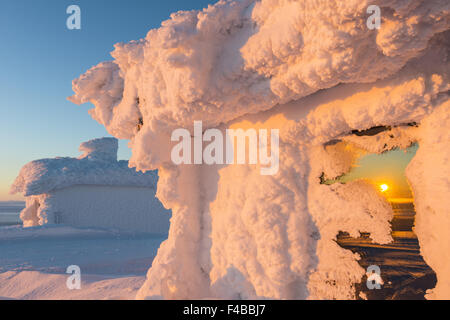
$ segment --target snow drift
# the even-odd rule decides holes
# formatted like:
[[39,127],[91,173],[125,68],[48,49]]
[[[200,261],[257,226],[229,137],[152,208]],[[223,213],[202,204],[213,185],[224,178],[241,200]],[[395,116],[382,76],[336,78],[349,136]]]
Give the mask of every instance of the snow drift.
[[[78,104],[91,102],[96,106],[89,113],[114,136],[130,140],[133,154],[129,165],[144,171],[159,168],[159,178],[157,196],[173,213],[168,239],[161,247],[138,297],[193,298],[354,298],[354,283],[360,281],[364,271],[355,261],[359,258],[332,242],[339,230],[351,233],[370,232],[373,240],[382,243],[389,242],[391,209],[374,187],[360,182],[339,186],[320,185],[320,177],[333,178],[349,170],[356,156],[354,151],[336,147],[341,140],[370,151],[381,152],[419,142],[419,152],[408,169],[408,177],[414,191],[417,211],[417,233],[425,260],[437,274],[439,284],[427,297],[450,298],[449,260],[442,253],[450,242],[446,231],[449,226],[448,202],[444,195],[449,192],[448,151],[450,3],[444,0],[391,1],[244,0],[239,1],[221,1],[203,10],[175,13],[157,29],[150,30],[145,39],[117,45],[112,53],[114,60],[97,65],[73,82],[74,95],[68,99]],[[274,176],[260,177],[258,165],[175,165],[170,161],[171,131],[181,127],[191,130],[194,120],[202,120],[204,128],[255,128],[280,129],[280,171]],[[382,23],[380,30],[369,30],[366,25],[368,5],[379,5]],[[384,125],[388,133],[356,138],[350,133]]]

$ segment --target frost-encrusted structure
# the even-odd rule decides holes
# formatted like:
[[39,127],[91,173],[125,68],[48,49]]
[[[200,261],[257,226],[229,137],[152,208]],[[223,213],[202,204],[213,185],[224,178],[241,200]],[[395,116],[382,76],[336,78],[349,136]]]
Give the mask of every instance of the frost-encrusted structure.
[[[173,213],[168,240],[163,243],[138,297],[193,298],[354,298],[353,286],[364,272],[356,262],[357,256],[337,246],[333,240],[340,230],[351,233],[370,232],[373,240],[380,243],[390,242],[391,209],[374,187],[361,182],[329,186],[320,184],[320,177],[334,178],[348,170],[357,155],[352,150],[338,147],[341,140],[372,152],[381,152],[419,142],[420,149],[406,172],[414,193],[417,212],[416,230],[424,259],[437,274],[438,284],[427,297],[450,298],[449,259],[443,254],[450,243],[448,203],[449,181],[449,71],[450,5],[448,1],[402,0],[349,1],[307,0],[243,0],[239,1],[222,1],[201,11],[178,12],[142,40],[117,45],[112,54],[114,61],[101,63],[73,82],[74,95],[69,99],[76,103],[92,102],[96,107],[89,113],[116,137],[130,139],[133,152],[130,164],[140,170],[159,169],[158,197]],[[170,133],[183,126],[191,131],[194,120],[202,120],[204,128],[280,128],[280,171],[274,176],[260,176],[258,165],[195,165],[175,166],[170,159]],[[369,30],[366,25],[368,5],[380,5],[383,23],[379,30]],[[388,130],[372,136],[356,137],[350,133],[384,125]]]
[[21,170],[11,188],[12,193],[22,193],[27,196],[49,193],[53,191],[75,185],[129,186],[155,188],[158,177],[156,172],[152,171],[145,174],[136,171],[128,167],[128,161],[121,160],[117,162],[118,141],[114,138],[101,138],[82,143],[79,149],[84,154],[78,158],[63,157],[59,158],[35,160],[25,165]]
[[21,213],[21,218],[25,227],[54,223],[62,223],[75,226],[113,228],[121,231],[136,232],[150,232],[163,234],[167,232],[169,216],[166,211],[155,197],[158,175],[156,171],[142,173],[128,167],[128,161],[117,161],[118,142],[116,138],[100,138],[81,143],[79,150],[84,153],[78,158],[60,158],[36,160],[24,165],[11,188],[11,193],[22,193],[26,198],[26,207]]

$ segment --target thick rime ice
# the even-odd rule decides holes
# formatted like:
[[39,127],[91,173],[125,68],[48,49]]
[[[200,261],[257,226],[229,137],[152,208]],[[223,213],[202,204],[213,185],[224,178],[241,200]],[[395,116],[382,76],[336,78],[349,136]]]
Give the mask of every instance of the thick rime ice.
[[11,187],[11,193],[22,193],[26,196],[45,194],[60,189],[76,185],[130,186],[135,187],[144,187],[155,188],[158,177],[157,173],[154,171],[146,173],[138,172],[128,167],[128,161],[117,161],[118,142],[116,138],[102,138],[88,141],[81,144],[79,150],[84,154],[77,159],[66,157],[50,159],[44,159],[33,161],[25,165],[21,170],[18,176]]
[[166,234],[169,226],[169,214],[155,197],[156,187],[158,176],[154,171],[145,173],[137,172],[133,169],[128,167],[128,161],[117,161],[118,142],[116,138],[104,138],[91,140],[80,145],[80,150],[84,154],[78,158],[60,158],[39,160],[31,162],[24,166],[11,188],[11,193],[22,192],[26,197],[26,207],[20,214],[24,227],[28,227],[49,224],[58,223],[79,227],[96,227],[112,229],[133,233],[140,232]]
[[449,195],[450,180],[450,106],[448,102],[440,106],[434,110],[432,114],[423,121],[417,139],[420,146],[415,156],[407,168],[406,174],[411,184],[415,198],[416,215],[414,232],[418,235],[422,255],[429,266],[436,272],[438,281],[436,287],[428,293],[427,297],[437,299],[450,299],[450,259],[448,253],[450,249],[450,235],[449,231],[450,223]]
[[[321,177],[334,178],[349,170],[360,148],[375,153],[419,142],[419,151],[409,167],[407,175],[414,192],[417,215],[416,231],[424,258],[437,274],[439,284],[427,297],[450,298],[449,258],[446,254],[450,243],[447,231],[450,226],[447,195],[449,191],[449,73],[450,4],[447,0],[303,1],[261,0],[238,1],[222,1],[201,11],[178,12],[142,40],[117,45],[112,54],[114,61],[98,64],[73,82],[74,95],[69,99],[76,103],[92,102],[96,107],[89,113],[115,137],[131,139],[133,154],[129,164],[140,170],[159,169],[158,197],[173,213],[168,239],[161,247],[138,297],[191,298],[354,298],[354,286],[365,272],[357,263],[357,256],[339,246],[333,241],[340,230],[356,235],[369,231],[374,242],[389,243],[391,209],[374,187],[360,181],[341,185],[320,185]],[[259,165],[175,165],[170,161],[171,131],[182,126],[190,131],[195,120],[202,120],[204,128],[255,128],[280,129],[280,160],[278,173],[273,176],[259,176]],[[380,30],[367,30],[368,5],[381,6],[382,24]],[[382,125],[387,130],[371,136],[358,136],[351,133]],[[356,148],[340,148],[341,140]]]

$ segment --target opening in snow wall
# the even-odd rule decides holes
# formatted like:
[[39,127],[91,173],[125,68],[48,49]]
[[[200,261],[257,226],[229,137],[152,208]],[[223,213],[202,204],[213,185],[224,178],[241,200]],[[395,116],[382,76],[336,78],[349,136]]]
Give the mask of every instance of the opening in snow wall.
[[[229,298],[336,299],[355,298],[354,287],[365,272],[358,264],[356,255],[333,242],[340,231],[354,235],[368,231],[375,243],[391,242],[389,221],[392,217],[392,208],[373,186],[360,181],[327,186],[319,183],[322,175],[332,179],[348,171],[356,155],[332,147],[334,140],[347,140],[370,152],[380,152],[418,142],[421,147],[406,170],[413,191],[417,213],[415,229],[425,261],[436,272],[438,283],[426,298],[450,298],[449,259],[444,254],[450,247],[448,199],[449,183],[449,83],[450,11],[448,1],[294,1],[239,1],[220,1],[204,10],[175,13],[159,29],[151,30],[145,39],[117,45],[113,53],[114,61],[101,63],[73,82],[74,95],[69,99],[76,103],[92,102],[95,106],[89,113],[118,138],[130,139],[133,152],[130,164],[140,170],[160,169],[157,196],[173,213],[168,239],[161,246],[137,298]],[[273,176],[260,175],[259,165],[175,165],[171,160],[171,133],[178,128],[191,128],[195,120],[202,120],[205,128],[216,128],[224,134],[227,128],[279,129],[279,171]],[[381,6],[382,24],[379,30],[368,30],[366,10],[369,5]],[[390,129],[368,137],[353,137],[352,132],[385,125]]]

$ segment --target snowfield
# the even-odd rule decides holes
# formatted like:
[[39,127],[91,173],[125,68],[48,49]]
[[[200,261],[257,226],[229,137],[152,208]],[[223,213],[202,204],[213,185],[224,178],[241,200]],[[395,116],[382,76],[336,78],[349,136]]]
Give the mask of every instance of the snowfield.
[[21,211],[20,216],[24,227],[29,227],[48,224],[63,224],[76,227],[92,227],[113,229],[127,233],[143,233],[166,234],[169,224],[170,212],[164,209],[159,200],[155,197],[158,173],[154,171],[143,173],[128,167],[128,161],[117,161],[118,142],[116,138],[105,137],[90,140],[81,144],[79,150],[84,153],[78,158],[60,157],[49,159],[43,159],[30,162],[23,166],[10,189],[10,194],[21,193],[26,197],[26,208]]
[[[145,272],[150,266],[161,242],[165,240],[165,236],[144,234],[135,236],[119,234],[106,230],[73,228],[62,226],[52,226],[23,228],[18,225],[8,227],[0,227],[0,295],[1,299],[134,299],[137,292],[145,280]],[[65,273],[69,265],[78,265],[81,270],[81,290],[69,290],[66,285],[67,278],[71,275]]]

